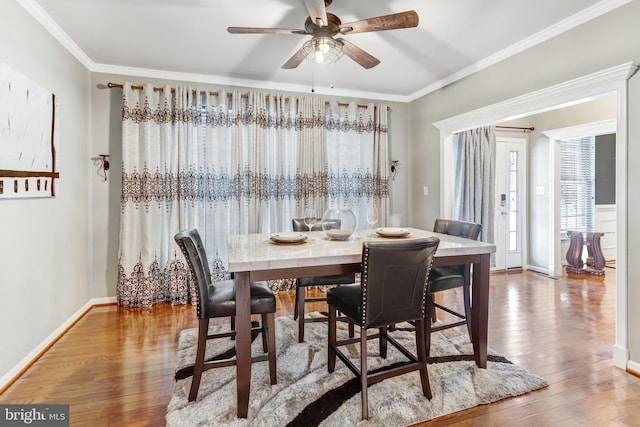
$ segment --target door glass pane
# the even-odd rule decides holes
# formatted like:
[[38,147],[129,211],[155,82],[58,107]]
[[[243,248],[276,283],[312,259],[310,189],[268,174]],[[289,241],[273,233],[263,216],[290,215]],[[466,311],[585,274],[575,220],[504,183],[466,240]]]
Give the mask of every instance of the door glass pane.
[[509,251],[516,251],[518,246],[517,243],[517,232],[510,232],[509,235]]
[[510,191],[510,199],[509,201],[510,211],[516,211],[518,210],[517,207],[518,206],[517,201],[517,193],[516,191],[512,191],[511,193]]
[[517,176],[518,172],[516,171],[512,171],[510,172],[509,183],[509,190],[512,191],[517,191],[517,187],[518,183]]
[[518,176],[519,172],[518,167],[519,160],[518,155],[518,151],[509,151],[509,199],[508,232],[508,249],[511,253],[519,250],[518,240],[518,236],[520,232],[518,220],[519,210],[519,188]]

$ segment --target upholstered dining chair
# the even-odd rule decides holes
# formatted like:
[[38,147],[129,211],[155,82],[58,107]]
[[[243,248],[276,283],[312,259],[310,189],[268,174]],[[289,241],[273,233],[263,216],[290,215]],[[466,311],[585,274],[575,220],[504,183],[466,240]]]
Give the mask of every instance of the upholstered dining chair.
[[[355,280],[355,274],[345,274],[342,275],[311,277],[296,278],[296,288],[294,314],[294,320],[298,320],[298,342],[304,342],[304,327],[305,323],[325,321],[328,320],[324,317],[312,318],[305,318],[305,303],[310,302],[326,301],[326,297],[307,297],[307,289],[311,287],[330,285],[354,284]],[[304,218],[292,218],[292,225],[293,231],[309,231],[308,227],[304,222]],[[321,219],[317,218],[311,230],[314,231],[322,231]]]
[[[471,337],[471,289],[470,264],[438,267],[432,268],[429,277],[427,299],[427,311],[430,315],[432,323],[437,320],[436,309],[444,311],[456,317],[461,320],[436,326],[427,325],[427,355],[429,354],[430,344],[430,333],[467,324],[466,326]],[[476,240],[480,235],[482,228],[481,224],[457,220],[443,219],[436,219],[433,231],[438,233]],[[434,294],[454,288],[463,288],[463,294],[464,314],[438,303],[434,302]]]
[[[333,373],[337,355],[360,380],[361,385],[362,419],[368,419],[368,386],[384,379],[418,370],[420,375],[423,394],[429,399],[432,397],[427,368],[425,330],[425,305],[427,281],[433,258],[440,240],[432,236],[431,238],[391,242],[363,242],[361,283],[341,286],[328,290],[327,299],[329,311],[328,371]],[[386,358],[387,342],[397,348],[410,362],[370,374],[367,367],[367,341],[374,338],[379,338],[380,355]],[[410,321],[415,324],[416,352],[412,353],[394,339],[388,332],[388,325]],[[346,317],[360,326],[360,337],[337,340],[337,311],[343,313]],[[360,342],[360,369],[356,366],[338,347]],[[377,327],[378,333],[369,335],[366,330]]]
[[[209,333],[209,320],[213,318],[228,317],[234,320],[236,311],[235,290],[235,283],[232,279],[212,283],[206,252],[200,236],[196,229],[189,229],[180,232],[173,237],[187,261],[192,275],[196,283],[198,328],[197,348],[192,380],[188,401],[196,400],[203,371],[213,368],[235,365],[235,356],[228,359],[212,361],[204,361],[207,340],[229,337],[235,338],[235,330],[233,320],[231,330],[227,332]],[[251,303],[251,314],[261,315],[261,326],[251,328],[253,332],[262,334],[263,352],[268,354],[252,357],[252,362],[265,361],[269,362],[270,381],[272,385],[277,383],[276,368],[275,337],[275,318],[276,303],[274,294],[265,282],[257,282],[250,285]]]

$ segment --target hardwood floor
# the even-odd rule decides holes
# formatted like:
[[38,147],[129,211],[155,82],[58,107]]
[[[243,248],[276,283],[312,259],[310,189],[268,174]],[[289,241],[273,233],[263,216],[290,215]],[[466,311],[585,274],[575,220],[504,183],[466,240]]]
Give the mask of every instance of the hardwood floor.
[[[533,272],[493,273],[491,279],[489,345],[515,363],[547,379],[551,386],[540,391],[463,411],[420,424],[424,426],[621,426],[640,425],[640,379],[612,366],[615,311],[615,269],[607,269],[605,278],[566,278],[554,280]],[[161,304],[149,309],[129,309],[112,306],[94,307],[12,385],[0,395],[0,403],[70,403],[71,426],[164,426],[165,411],[171,395],[178,333],[185,328],[196,327],[195,310],[192,306],[173,306]],[[292,316],[294,294],[287,292],[278,295],[278,315]],[[451,292],[443,298],[449,302],[457,297]]]

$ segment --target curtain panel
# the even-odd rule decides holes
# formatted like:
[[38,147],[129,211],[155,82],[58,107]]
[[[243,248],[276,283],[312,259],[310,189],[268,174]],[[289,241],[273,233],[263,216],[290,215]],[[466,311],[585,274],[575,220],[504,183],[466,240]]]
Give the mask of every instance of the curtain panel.
[[389,212],[389,172],[387,106],[368,104],[363,108],[352,102],[345,105],[333,101],[328,103],[327,124],[328,168],[329,172],[327,197],[330,208],[350,208],[355,212],[359,230],[368,227],[366,213],[369,206],[375,206],[378,211],[378,223],[386,225]]
[[[151,85],[144,85],[142,90],[135,90],[128,81],[123,89],[121,226],[117,291],[118,303],[124,306],[149,306],[163,300],[177,305],[195,301],[195,292],[186,263],[172,238],[179,230],[197,227],[205,244],[214,281],[228,277],[226,266],[228,236],[241,233],[266,233],[291,230],[291,218],[302,215],[305,207],[313,206],[319,214],[335,202],[354,208],[373,202],[379,204],[381,217],[388,214],[388,160],[386,106],[359,108],[353,103],[347,108],[335,105],[335,110],[320,97],[297,97],[252,92],[242,95],[237,91],[210,93],[184,86],[166,87],[156,91]],[[275,290],[293,288],[293,280],[282,280],[271,283]],[[346,177],[350,181],[346,188],[341,180]]]
[[469,130],[454,135],[454,209],[453,213],[454,219],[469,221],[482,224],[481,241],[495,243],[494,228],[495,204],[495,172],[496,152],[495,127],[489,126]]

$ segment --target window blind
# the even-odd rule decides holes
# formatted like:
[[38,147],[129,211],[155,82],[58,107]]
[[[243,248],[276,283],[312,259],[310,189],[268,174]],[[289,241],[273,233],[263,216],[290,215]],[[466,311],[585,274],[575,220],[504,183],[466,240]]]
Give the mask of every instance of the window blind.
[[595,191],[595,136],[590,136],[567,139],[560,141],[560,186],[561,230],[564,235],[568,231],[580,231],[585,232],[594,231]]

